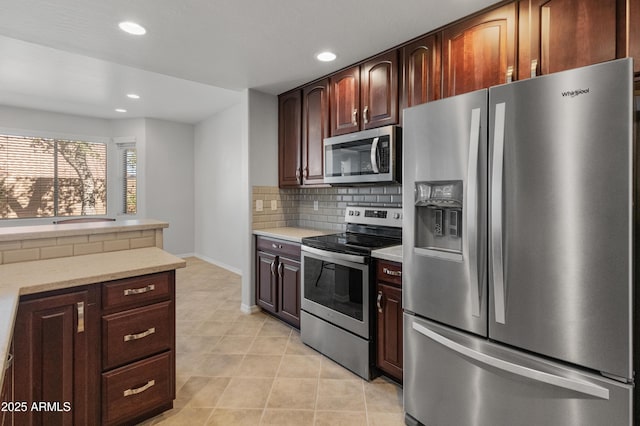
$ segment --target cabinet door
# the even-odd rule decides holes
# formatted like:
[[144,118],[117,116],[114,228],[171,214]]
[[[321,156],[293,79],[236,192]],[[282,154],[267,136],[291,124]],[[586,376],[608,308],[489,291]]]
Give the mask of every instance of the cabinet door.
[[286,321],[299,328],[300,324],[300,298],[301,300],[300,289],[301,280],[300,271],[300,262],[285,258],[279,258],[278,272],[279,282],[279,316]]
[[362,107],[361,118],[361,129],[368,129],[398,123],[398,51],[394,50],[364,63],[361,69],[361,103]]
[[464,21],[445,29],[442,34],[443,40],[443,97],[448,97],[496,85],[505,83],[513,76],[516,46],[515,41],[516,32],[515,19],[516,15],[515,2],[497,9]]
[[[10,353],[6,362],[5,367],[3,383],[0,395],[0,403],[5,402],[11,402],[15,400],[13,394],[14,381],[13,368],[13,363],[14,359],[13,354],[13,347],[11,347]],[[4,410],[0,412],[0,426],[13,426],[13,415],[12,410]]]
[[299,186],[300,182],[301,166],[300,167],[301,155],[300,149],[301,143],[301,92],[298,90],[279,96],[279,184],[281,187],[286,186]]
[[30,408],[32,403],[47,402],[59,403],[57,409],[30,410],[14,413],[16,424],[63,425],[99,424],[98,410],[99,390],[98,382],[99,338],[99,310],[95,288],[60,295],[46,297],[20,302],[16,319],[14,333],[15,359],[15,377],[20,378],[15,383],[15,401],[27,401]]
[[378,339],[377,344],[377,366],[388,374],[397,379],[402,381],[403,367],[403,339],[402,316],[402,293],[401,289],[383,284],[377,284],[378,293],[377,334]]
[[334,136],[353,132],[359,130],[360,98],[360,76],[359,67],[355,66],[330,76],[331,94],[330,105],[331,135]]
[[433,34],[424,38],[407,45],[402,49],[403,79],[402,108],[406,108],[439,99],[441,82],[440,73],[440,50],[437,44],[438,40],[437,35]]
[[320,184],[324,182],[324,154],[323,139],[329,136],[329,83],[329,79],[324,79],[320,81],[303,88],[303,123],[302,142],[303,164],[303,185],[316,184]]
[[617,9],[624,11],[624,0],[530,0],[520,2],[520,35],[519,39],[521,60],[519,74],[520,78],[527,78],[533,75],[547,74],[597,63],[616,58],[617,29]]
[[263,252],[256,252],[256,259],[257,263],[256,272],[256,301],[257,305],[270,312],[275,313],[277,309],[276,302],[276,284],[277,277],[276,272],[277,264],[277,260],[276,256]]

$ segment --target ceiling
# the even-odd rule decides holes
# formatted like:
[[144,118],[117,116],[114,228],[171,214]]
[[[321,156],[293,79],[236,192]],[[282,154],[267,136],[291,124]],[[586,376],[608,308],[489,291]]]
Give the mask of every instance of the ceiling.
[[[149,117],[195,123],[239,101],[241,89],[252,88],[274,95],[347,66],[493,4],[496,0],[404,0],[397,2],[386,0],[127,0],[0,0],[0,104],[10,105],[104,118]],[[125,20],[136,21],[147,28],[146,36],[131,36],[119,30],[117,24]],[[327,49],[335,52],[339,57],[333,63],[319,63],[314,54]],[[142,99],[135,101],[125,98],[129,92],[139,93]],[[114,108],[126,108],[128,113],[116,113]]]

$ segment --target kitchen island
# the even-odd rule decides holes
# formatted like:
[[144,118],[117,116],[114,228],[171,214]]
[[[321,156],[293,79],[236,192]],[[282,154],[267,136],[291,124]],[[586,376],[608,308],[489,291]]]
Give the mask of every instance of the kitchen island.
[[[153,306],[168,305],[162,317],[168,317],[169,337],[163,336],[173,347],[174,299],[174,270],[186,266],[185,261],[162,250],[162,230],[169,224],[150,220],[6,228],[0,230],[0,250],[4,264],[0,264],[0,371],[4,372],[12,341],[24,340],[27,336],[18,331],[19,311],[22,302],[31,303],[42,295],[65,296],[77,290],[96,294],[99,303],[94,306],[91,302],[71,315],[78,321],[78,334],[86,318],[87,336],[100,335],[100,322],[91,320],[102,317],[103,329],[112,317],[129,315],[127,310],[132,311],[145,309],[154,313]],[[127,301],[123,309],[111,308],[109,304],[110,290],[121,283],[131,283],[133,297],[147,297],[149,301],[133,304]],[[143,293],[137,288],[151,288],[156,295],[149,297],[135,292]],[[102,342],[104,353],[109,352],[106,335],[93,341]],[[38,260],[18,261],[25,252],[29,256],[38,255]],[[91,392],[100,396],[100,385],[93,382]],[[45,258],[53,254],[68,254],[62,257]],[[156,284],[141,284],[145,280],[153,279]],[[4,374],[0,374],[0,390],[3,384]],[[96,363],[99,369],[102,364],[98,355]],[[87,249],[94,252],[90,254],[82,254]],[[103,404],[103,421],[106,411]],[[169,376],[169,384],[175,380]]]

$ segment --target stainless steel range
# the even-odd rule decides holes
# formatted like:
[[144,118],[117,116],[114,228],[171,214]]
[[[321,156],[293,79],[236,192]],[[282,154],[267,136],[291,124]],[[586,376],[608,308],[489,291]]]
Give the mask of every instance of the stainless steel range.
[[349,206],[344,213],[347,228],[345,233],[306,238],[302,239],[302,272],[301,337],[303,342],[329,357],[365,379],[372,378],[373,312],[373,269],[371,259],[372,250],[401,244],[402,230],[402,209]]

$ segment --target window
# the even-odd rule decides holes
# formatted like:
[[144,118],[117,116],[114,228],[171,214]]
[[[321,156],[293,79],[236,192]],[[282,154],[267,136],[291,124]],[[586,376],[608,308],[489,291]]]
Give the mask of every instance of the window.
[[125,214],[137,214],[137,153],[135,148],[126,148],[123,150],[124,170],[124,196],[123,205]]
[[0,219],[64,216],[100,215],[106,214],[107,149],[106,144],[85,141],[2,135],[0,133]]

